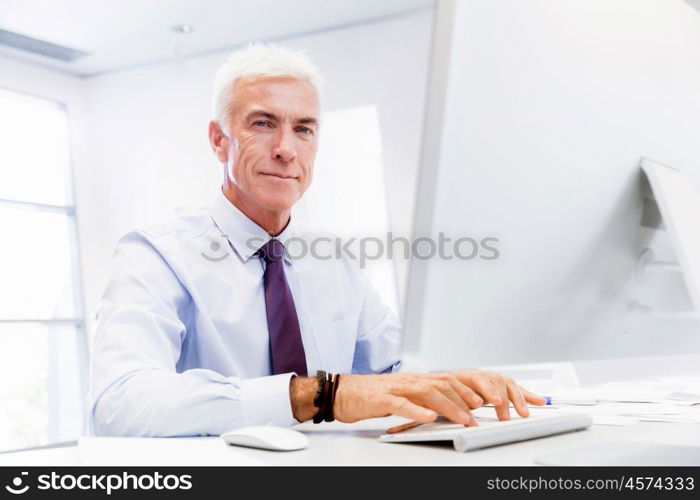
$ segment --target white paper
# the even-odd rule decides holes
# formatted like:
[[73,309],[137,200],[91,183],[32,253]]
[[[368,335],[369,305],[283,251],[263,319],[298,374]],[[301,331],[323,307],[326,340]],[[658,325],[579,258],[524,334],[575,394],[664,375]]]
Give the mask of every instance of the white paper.
[[597,414],[592,415],[594,425],[624,426],[633,424],[639,422],[639,419],[633,417],[617,416],[615,415]]

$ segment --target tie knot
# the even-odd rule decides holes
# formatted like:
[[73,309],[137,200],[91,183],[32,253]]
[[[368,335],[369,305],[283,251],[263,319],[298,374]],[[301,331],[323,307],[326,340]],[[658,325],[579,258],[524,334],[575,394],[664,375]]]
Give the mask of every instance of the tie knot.
[[283,256],[285,248],[282,242],[278,240],[273,238],[271,239],[264,245],[258,250],[258,253],[263,260],[267,263],[274,261],[280,261]]

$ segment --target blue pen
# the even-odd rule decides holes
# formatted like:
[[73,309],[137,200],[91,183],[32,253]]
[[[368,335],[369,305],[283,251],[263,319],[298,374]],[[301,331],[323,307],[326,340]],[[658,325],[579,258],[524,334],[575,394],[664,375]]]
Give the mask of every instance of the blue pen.
[[598,404],[600,402],[596,399],[588,398],[568,398],[564,397],[544,396],[545,401],[546,401],[545,405],[551,406],[552,405],[565,405],[588,406],[593,406]]

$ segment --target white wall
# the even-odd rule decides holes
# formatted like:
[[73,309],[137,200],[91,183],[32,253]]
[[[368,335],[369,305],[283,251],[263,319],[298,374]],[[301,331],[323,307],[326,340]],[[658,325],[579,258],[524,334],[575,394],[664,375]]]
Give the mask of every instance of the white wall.
[[591,358],[700,351],[699,321],[652,317],[634,310],[634,302],[645,300],[661,307],[689,308],[679,276],[666,276],[642,285],[634,280],[636,254],[653,238],[663,247],[664,232],[640,229],[642,180],[637,166],[640,156],[648,156],[686,171],[700,186],[700,63],[700,13],[681,0],[490,0],[457,1],[448,80],[443,83],[446,93],[444,124],[427,132],[442,134],[443,146],[439,158],[427,158],[425,168],[437,164],[435,206],[418,206],[433,213],[429,230],[459,236],[498,236],[501,257],[494,261],[429,261],[426,281],[413,283],[409,293],[425,299],[422,319],[411,327],[422,334],[417,348],[430,367],[451,367],[545,360]]
[[[231,50],[226,50],[200,57],[102,75],[87,80],[91,135],[96,156],[93,167],[99,176],[100,208],[104,218],[94,231],[84,231],[85,237],[103,242],[96,264],[87,273],[98,290],[105,285],[111,249],[119,236],[133,227],[171,218],[173,205],[206,204],[220,184],[220,167],[210,150],[207,137],[207,125],[211,115],[211,87],[215,71]],[[393,232],[407,235],[411,231],[432,23],[432,9],[425,8],[393,19],[284,40],[279,43],[306,50],[319,67],[327,82],[324,106],[328,110],[372,104],[377,104],[381,124],[387,193]],[[88,293],[88,308],[93,311],[99,295]],[[406,280],[406,269],[398,268],[401,284]]]

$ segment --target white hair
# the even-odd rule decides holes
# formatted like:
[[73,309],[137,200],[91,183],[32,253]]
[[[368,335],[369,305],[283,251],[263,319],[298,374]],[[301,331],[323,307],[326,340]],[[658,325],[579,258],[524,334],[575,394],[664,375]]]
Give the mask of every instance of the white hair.
[[307,80],[312,84],[320,98],[324,81],[319,72],[307,55],[303,52],[281,47],[271,44],[251,44],[247,48],[233,52],[219,68],[216,74],[213,91],[213,105],[214,119],[226,134],[230,132],[228,123],[232,104],[232,88],[237,78],[262,76],[279,77],[289,77]]

